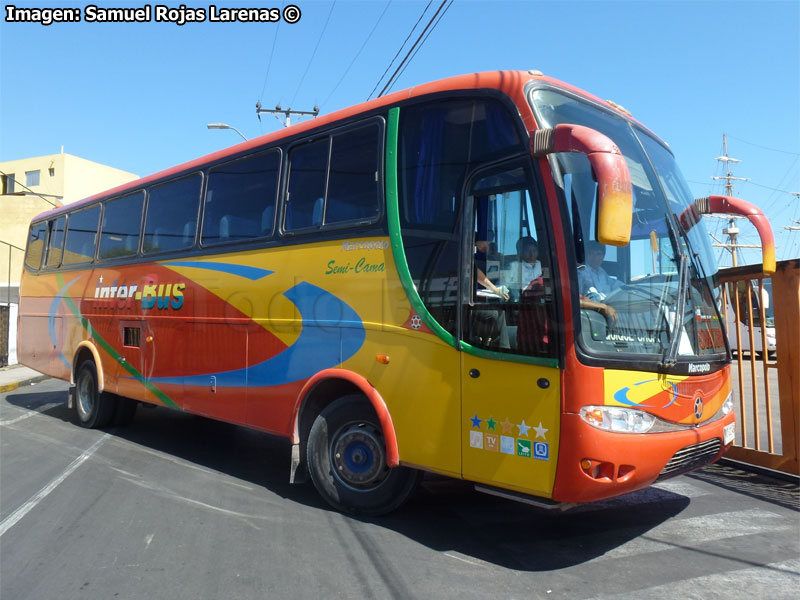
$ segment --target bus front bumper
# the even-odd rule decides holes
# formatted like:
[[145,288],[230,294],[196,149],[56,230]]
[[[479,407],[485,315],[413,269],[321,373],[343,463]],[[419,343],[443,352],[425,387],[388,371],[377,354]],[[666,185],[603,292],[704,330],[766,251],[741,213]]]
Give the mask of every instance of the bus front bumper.
[[553,492],[553,500],[568,503],[578,503],[595,501],[642,489],[659,480],[689,472],[718,460],[731,444],[735,417],[732,412],[722,418],[694,428],[675,432],[635,434],[609,432],[592,427],[577,414],[562,414],[559,460]]

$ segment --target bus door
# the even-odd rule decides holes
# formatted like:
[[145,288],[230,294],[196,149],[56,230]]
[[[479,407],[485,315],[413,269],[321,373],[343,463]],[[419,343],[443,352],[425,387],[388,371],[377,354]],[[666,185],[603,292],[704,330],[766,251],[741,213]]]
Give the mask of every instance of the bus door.
[[536,194],[532,193],[530,169],[525,162],[481,172],[472,178],[467,197],[463,267],[461,345],[462,409],[462,470],[465,478],[489,484],[495,483],[545,496],[551,496],[558,455],[560,414],[560,378],[551,252],[542,207]]

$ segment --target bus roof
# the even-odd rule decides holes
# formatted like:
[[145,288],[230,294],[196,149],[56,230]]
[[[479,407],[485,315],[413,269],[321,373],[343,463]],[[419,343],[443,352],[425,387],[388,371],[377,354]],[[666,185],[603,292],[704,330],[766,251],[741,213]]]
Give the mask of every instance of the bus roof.
[[[155,181],[203,167],[208,164],[297,135],[376,109],[416,97],[450,91],[481,89],[495,89],[504,93],[517,103],[524,102],[524,86],[530,81],[541,81],[577,94],[619,113],[627,119],[633,118],[616,104],[605,101],[569,84],[543,75],[539,71],[495,71],[469,74],[442,79],[416,86],[327,114],[235,145],[101,192],[84,199],[39,214],[32,221],[37,221],[69,211],[102,198],[119,195],[131,190],[135,190]],[[526,119],[524,124],[529,131],[537,128],[534,121]]]

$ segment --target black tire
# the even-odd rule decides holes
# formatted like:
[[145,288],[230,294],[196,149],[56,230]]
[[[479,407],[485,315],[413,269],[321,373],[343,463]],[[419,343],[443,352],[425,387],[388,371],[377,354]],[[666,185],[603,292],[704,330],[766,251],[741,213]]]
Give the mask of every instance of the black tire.
[[312,481],[323,498],[337,510],[354,515],[375,516],[388,513],[399,507],[413,492],[420,480],[422,473],[416,470],[404,467],[387,468],[384,436],[377,417],[371,405],[362,396],[346,396],[330,404],[317,416],[310,431],[307,446],[307,462]]
[[112,395],[98,392],[96,366],[92,360],[86,360],[78,368],[75,379],[76,385],[75,389],[74,408],[76,419],[79,425],[86,428],[102,428],[108,426],[114,414],[115,403]]
[[116,396],[114,401],[115,406],[113,418],[111,422],[112,426],[127,426],[133,421],[139,403],[133,399]]

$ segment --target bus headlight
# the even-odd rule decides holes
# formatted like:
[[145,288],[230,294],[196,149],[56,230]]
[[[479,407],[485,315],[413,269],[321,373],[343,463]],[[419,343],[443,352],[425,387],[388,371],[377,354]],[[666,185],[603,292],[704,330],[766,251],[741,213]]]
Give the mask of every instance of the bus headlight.
[[730,414],[733,410],[732,393],[729,393],[721,408],[722,416]]
[[656,421],[656,417],[640,410],[611,406],[586,406],[581,408],[580,417],[589,424],[601,430],[623,433],[646,433],[652,428]]

